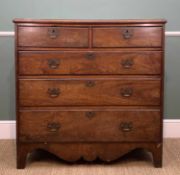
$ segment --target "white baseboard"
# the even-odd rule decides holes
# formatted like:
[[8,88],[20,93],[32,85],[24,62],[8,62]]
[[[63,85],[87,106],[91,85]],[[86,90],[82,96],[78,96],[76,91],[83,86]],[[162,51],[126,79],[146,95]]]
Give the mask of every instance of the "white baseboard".
[[[180,119],[174,120],[176,119],[165,119],[164,122],[163,137],[166,138],[180,138]],[[16,137],[16,122],[14,121],[0,121],[0,139],[15,139]]]
[[[16,35],[15,34],[15,32],[13,31],[0,31],[0,37],[8,37]],[[175,37],[179,37],[180,35],[180,31],[166,31],[165,34],[165,36]]]
[[166,138],[180,138],[180,119],[166,119],[164,120],[163,137]]
[[15,139],[16,137],[16,122],[14,121],[10,121],[6,120],[8,121],[0,121],[0,139]]

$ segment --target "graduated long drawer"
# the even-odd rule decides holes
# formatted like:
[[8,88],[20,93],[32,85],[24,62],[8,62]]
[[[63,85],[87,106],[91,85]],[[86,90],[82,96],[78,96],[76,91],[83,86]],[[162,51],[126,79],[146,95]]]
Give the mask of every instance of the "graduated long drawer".
[[155,74],[161,74],[162,52],[158,51],[33,51],[20,51],[19,54],[19,67],[18,67],[20,75],[60,75],[65,74],[74,75],[72,74],[80,75],[84,74],[88,75],[93,74],[102,74],[106,75],[111,74],[132,74],[130,75],[137,74],[141,75],[144,74],[148,75]]
[[69,77],[65,76],[63,77],[58,77],[38,78],[34,77],[28,78],[23,78],[19,79],[19,100],[20,106],[59,106],[76,105],[74,106],[83,105],[99,105],[97,106],[106,105],[160,105],[160,95],[161,83],[160,78],[150,77],[138,77],[134,76],[130,77],[126,76],[116,76],[112,77],[94,76],[85,77],[79,76]]
[[111,108],[97,108],[99,107],[91,108],[77,108],[73,107],[69,108],[59,108],[51,110],[46,109],[46,110],[41,109],[37,110],[25,109],[27,110],[20,110],[19,115],[19,124],[22,128],[19,128],[19,136],[21,141],[28,142],[107,142],[111,141],[116,142],[136,142],[143,141],[150,142],[159,140],[161,136],[160,111],[159,109],[147,108]]

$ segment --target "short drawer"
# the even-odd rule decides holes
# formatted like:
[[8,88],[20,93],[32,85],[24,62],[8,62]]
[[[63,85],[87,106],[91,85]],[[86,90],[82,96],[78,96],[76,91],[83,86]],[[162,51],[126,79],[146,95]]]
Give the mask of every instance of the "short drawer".
[[162,45],[162,28],[160,27],[104,27],[100,28],[96,27],[98,28],[93,28],[93,47],[140,47],[161,47]]
[[23,47],[47,47],[51,48],[52,47],[56,48],[61,47],[71,47],[69,48],[78,47],[88,47],[88,28],[72,27],[19,27],[18,30],[18,46]]
[[162,52],[154,51],[144,51],[140,52],[136,51],[132,52],[124,51],[113,51],[115,52],[107,51],[91,51],[87,52],[81,51],[78,52],[74,51],[65,51],[61,52],[61,51],[57,52],[53,51],[31,52],[26,51],[24,52],[20,51],[19,54],[19,62],[18,66],[19,66],[18,70],[20,75],[50,75],[73,74],[80,75],[84,74],[88,75],[99,74],[161,74],[161,68]]
[[130,78],[126,77],[125,78],[119,77],[91,77],[93,78],[85,77],[71,77],[67,78],[66,77],[62,78],[40,79],[19,79],[19,100],[20,106],[65,106],[72,105],[76,106],[83,105],[81,106],[88,105],[160,105],[160,80],[158,79],[153,80],[153,79]]
[[95,108],[83,109],[78,109],[70,108],[62,109],[58,108],[60,109],[56,111],[39,110],[41,111],[23,110],[19,112],[19,126],[22,126],[19,129],[19,137],[21,141],[28,142],[106,142],[111,141],[116,142],[120,142],[159,141],[161,132],[160,128],[161,124],[160,114],[159,110],[148,109],[138,109],[134,110],[130,109],[108,109],[110,108],[102,109]]

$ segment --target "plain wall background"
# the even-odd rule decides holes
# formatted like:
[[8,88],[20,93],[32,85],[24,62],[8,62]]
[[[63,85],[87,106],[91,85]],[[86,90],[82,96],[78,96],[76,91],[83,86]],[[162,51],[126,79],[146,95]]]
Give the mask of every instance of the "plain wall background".
[[[179,18],[180,14],[180,0],[139,0],[135,1],[129,0],[79,0],[31,0],[27,1],[23,0],[5,0],[0,2],[0,31],[13,31],[13,25],[12,20],[15,18],[22,18],[67,19],[151,19],[162,18],[167,19],[168,22],[166,26],[166,30],[171,31],[180,31],[180,22]],[[180,37],[166,37],[165,67],[165,94],[164,117],[170,119],[180,119],[180,64]],[[0,120],[15,120],[15,103],[14,96],[15,98],[14,77],[14,37],[0,37]]]

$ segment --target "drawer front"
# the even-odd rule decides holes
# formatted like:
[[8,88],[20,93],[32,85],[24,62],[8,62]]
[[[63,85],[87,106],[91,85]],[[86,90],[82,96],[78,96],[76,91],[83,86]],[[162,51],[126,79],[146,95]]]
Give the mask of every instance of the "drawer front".
[[68,27],[19,27],[18,30],[18,46],[29,47],[50,47],[48,48],[55,47],[55,48],[62,47],[71,47],[69,48],[76,47],[88,47],[88,28]]
[[106,142],[110,141],[119,142],[152,141],[159,141],[160,137],[160,112],[157,110],[140,111],[126,110],[109,110],[103,111],[96,109],[97,110],[89,109],[84,109],[82,112],[77,109],[74,111],[71,109],[67,109],[63,111],[20,111],[19,126],[22,126],[19,129],[20,137],[19,137],[21,141],[29,142],[33,141],[38,142],[99,142]]
[[93,28],[93,47],[161,47],[162,45],[162,28],[160,27],[105,27],[107,28],[101,27],[103,28]]
[[42,51],[44,52],[19,52],[19,75],[47,75],[74,74],[79,75],[84,74],[88,75],[89,74],[145,74],[161,74],[161,65],[162,53],[160,52],[147,51],[137,52],[139,51],[133,52],[124,52],[126,51],[107,52],[109,51],[103,52],[94,51],[90,52],[76,52],[72,51],[62,52],[48,52]]
[[23,79],[19,80],[19,100],[20,106],[61,106],[76,105],[74,106],[83,105],[160,105],[160,80],[148,80],[135,78],[127,80],[127,78],[76,78],[70,77],[72,78],[50,79]]

